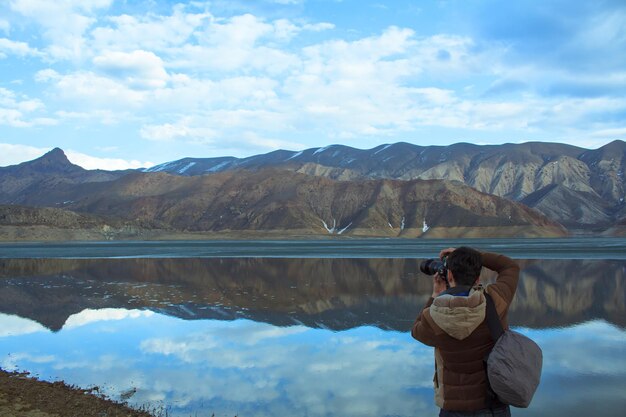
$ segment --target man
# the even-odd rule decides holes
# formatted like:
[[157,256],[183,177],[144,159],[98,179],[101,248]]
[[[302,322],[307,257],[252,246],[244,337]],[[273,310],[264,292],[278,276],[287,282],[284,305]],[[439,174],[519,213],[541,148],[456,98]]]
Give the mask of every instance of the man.
[[[439,417],[489,416],[508,417],[510,413],[509,406],[501,403],[490,392],[483,360],[494,345],[486,320],[486,303],[485,292],[491,296],[504,329],[508,329],[507,312],[516,290],[519,277],[519,267],[511,258],[493,253],[482,253],[467,247],[443,249],[439,258],[447,257],[447,277],[441,277],[436,273],[433,278],[433,294],[413,325],[412,336],[426,345],[435,347],[435,402],[441,409]],[[480,273],[483,266],[498,273],[496,282],[483,288],[480,284]],[[450,286],[447,290],[446,278]]]

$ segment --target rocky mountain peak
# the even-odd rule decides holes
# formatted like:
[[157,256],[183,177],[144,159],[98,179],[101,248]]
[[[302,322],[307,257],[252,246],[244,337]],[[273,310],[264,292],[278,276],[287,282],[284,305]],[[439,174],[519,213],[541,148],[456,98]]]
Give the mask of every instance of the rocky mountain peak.
[[43,155],[39,158],[33,161],[38,161],[46,163],[54,163],[69,164],[71,163],[64,152],[61,148],[55,147],[55,148]]
[[621,158],[626,154],[626,142],[619,140],[615,140],[599,149],[603,152],[606,157]]
[[23,166],[27,166],[38,171],[53,172],[83,171],[83,168],[70,162],[63,150],[57,147],[53,149],[37,159],[21,164]]

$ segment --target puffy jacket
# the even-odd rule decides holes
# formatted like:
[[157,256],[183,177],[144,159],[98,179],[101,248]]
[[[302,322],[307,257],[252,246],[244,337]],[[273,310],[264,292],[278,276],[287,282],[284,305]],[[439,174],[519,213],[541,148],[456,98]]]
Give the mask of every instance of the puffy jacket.
[[[519,266],[511,259],[505,256],[492,253],[481,253],[483,267],[496,271],[498,275],[495,283],[485,287],[479,286],[473,288],[460,286],[454,287],[434,298],[430,298],[413,325],[412,336],[424,344],[435,347],[435,373],[434,377],[435,399],[437,406],[445,410],[464,411],[474,411],[489,407],[487,396],[487,379],[483,360],[494,344],[485,320],[486,306],[485,291],[492,297],[504,329],[508,329],[507,313],[515,293],[519,278]],[[469,295],[454,295],[469,291]]]

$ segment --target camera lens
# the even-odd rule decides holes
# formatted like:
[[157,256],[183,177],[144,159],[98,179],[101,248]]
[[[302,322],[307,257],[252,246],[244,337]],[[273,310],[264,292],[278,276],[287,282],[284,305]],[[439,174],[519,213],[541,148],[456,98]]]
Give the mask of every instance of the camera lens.
[[430,259],[423,261],[420,265],[420,271],[427,275],[435,275],[438,271],[444,267],[444,263],[437,259]]

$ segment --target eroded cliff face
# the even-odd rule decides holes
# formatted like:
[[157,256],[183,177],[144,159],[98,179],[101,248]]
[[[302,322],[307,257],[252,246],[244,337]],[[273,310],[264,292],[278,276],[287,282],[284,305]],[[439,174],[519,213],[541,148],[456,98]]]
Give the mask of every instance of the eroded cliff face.
[[[626,145],[622,142],[615,142],[599,150],[586,152],[570,147],[550,147],[540,144],[504,145],[479,151],[470,147],[466,148],[469,155],[462,155],[452,159],[445,157],[431,167],[421,166],[405,171],[400,178],[407,180],[412,178],[457,180],[483,192],[522,202],[542,212],[552,219],[571,227],[592,226],[608,226],[615,222],[617,213],[624,205],[624,167],[626,163]],[[586,207],[582,210],[577,210],[581,204]]]
[[[465,235],[469,232],[484,236],[563,236],[568,233],[562,226],[526,206],[478,191],[461,183],[439,180],[377,180],[341,181],[272,169],[258,171],[232,171],[203,176],[185,177],[159,173],[135,173],[113,181],[53,186],[42,192],[24,196],[22,203],[41,206],[56,205],[63,201],[62,208],[83,214],[59,212],[59,216],[50,216],[49,225],[63,227],[62,219],[73,217],[91,225],[96,217],[139,227],[169,229],[175,231],[225,233],[252,231],[263,232],[281,232],[287,235],[337,235],[410,237],[434,235],[452,237]],[[30,217],[41,218],[51,214],[42,209],[38,212],[31,210]],[[5,225],[12,225],[13,216],[5,216]]]
[[[303,323],[309,326],[342,329],[368,324],[401,331],[407,331],[432,292],[431,278],[419,273],[419,259],[270,259],[248,258],[244,259],[136,259],[114,260],[17,260],[3,261],[4,276],[0,283],[0,302],[4,312],[34,319],[54,330],[60,329],[70,315],[88,308],[144,308],[189,319],[209,318],[220,319],[248,318],[280,325]],[[623,262],[587,260],[535,260],[520,262],[522,269],[521,280],[509,314],[512,325],[538,328],[571,325],[589,320],[602,319],[620,326],[626,326],[626,269]],[[492,280],[494,274],[484,269],[482,277],[486,284]]]
[[138,222],[131,219],[125,220],[117,217],[82,214],[68,210],[48,207],[34,207],[11,205],[0,205],[0,241],[51,241],[84,240],[140,239],[151,239],[164,234],[168,231],[161,228],[163,226],[151,221]]
[[[362,150],[336,145],[297,152],[282,151],[245,159],[233,159],[220,166],[218,170],[277,168],[340,180],[352,181],[358,179],[442,179],[462,182],[478,190],[516,201],[524,201],[559,222],[573,227],[598,226],[604,227],[624,216],[624,166],[626,162],[626,142],[615,141],[595,150],[589,150],[568,145],[552,143],[533,143],[480,146],[464,143],[447,146],[431,146],[425,147],[403,143],[384,145],[368,150]],[[195,159],[194,173],[179,169],[184,161],[169,163],[161,169],[174,174],[199,175],[202,165],[215,172],[214,160]],[[583,213],[577,213],[576,206],[582,202],[591,207]],[[537,193],[545,197],[541,205],[533,206],[537,199],[530,196]],[[568,189],[568,197],[565,201],[556,186]],[[559,210],[565,203],[565,210]]]

